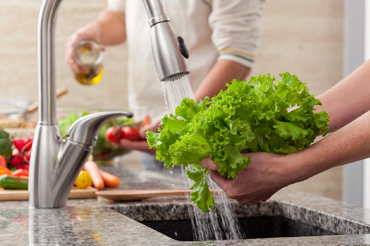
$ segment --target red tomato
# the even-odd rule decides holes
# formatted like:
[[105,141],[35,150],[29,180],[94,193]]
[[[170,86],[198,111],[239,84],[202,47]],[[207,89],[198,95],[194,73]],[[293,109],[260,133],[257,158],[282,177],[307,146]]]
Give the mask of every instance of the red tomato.
[[121,131],[119,130],[117,126],[112,126],[114,127],[109,127],[106,131],[105,136],[108,141],[115,143],[119,143],[119,142],[121,138]]
[[123,134],[123,138],[125,138],[132,141],[136,141],[140,140],[139,133],[139,129],[135,126],[131,128],[132,127],[126,126],[120,129]]
[[0,166],[1,166],[6,168],[7,166],[7,164],[5,159],[1,154],[0,156]]

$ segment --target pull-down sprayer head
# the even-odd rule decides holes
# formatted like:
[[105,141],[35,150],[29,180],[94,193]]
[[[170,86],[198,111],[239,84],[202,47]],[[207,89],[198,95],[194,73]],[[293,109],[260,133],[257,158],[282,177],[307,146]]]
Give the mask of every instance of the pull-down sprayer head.
[[172,76],[178,76],[182,74],[188,74],[189,72],[186,66],[185,58],[189,57],[188,51],[185,45],[183,38],[177,35],[170,22],[170,19],[161,0],[143,0],[144,5],[148,16],[148,21],[151,33],[151,40],[153,56],[159,78],[162,81],[170,81]]

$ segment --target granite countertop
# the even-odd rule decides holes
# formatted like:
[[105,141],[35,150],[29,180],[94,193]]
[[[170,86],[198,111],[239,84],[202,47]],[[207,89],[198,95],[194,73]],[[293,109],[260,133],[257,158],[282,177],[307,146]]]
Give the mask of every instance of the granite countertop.
[[[203,242],[187,242],[174,240],[138,222],[144,220],[183,219],[186,214],[186,207],[189,203],[188,197],[173,197],[149,199],[140,202],[116,203],[110,203],[106,200],[88,199],[78,199],[68,200],[66,208],[29,210],[27,201],[0,202],[0,245],[10,245],[14,246],[23,245],[247,245],[353,245],[363,245],[370,244],[370,210],[302,192],[294,192],[281,190],[267,202],[254,205],[240,205],[232,203],[237,214],[279,215],[313,225],[317,225],[326,230],[346,235],[319,236],[280,238],[255,239]],[[139,180],[122,167],[107,167],[106,171],[113,171],[122,178],[122,189],[147,188],[168,188],[168,184],[154,179]]]

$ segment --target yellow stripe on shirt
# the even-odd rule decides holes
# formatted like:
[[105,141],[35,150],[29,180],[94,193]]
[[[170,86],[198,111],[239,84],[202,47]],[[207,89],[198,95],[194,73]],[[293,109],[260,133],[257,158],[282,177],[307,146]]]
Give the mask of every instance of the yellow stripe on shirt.
[[220,53],[222,54],[223,53],[232,53],[237,54],[243,56],[244,56],[253,60],[255,57],[255,56],[245,52],[237,50],[226,48],[227,49],[223,49]]

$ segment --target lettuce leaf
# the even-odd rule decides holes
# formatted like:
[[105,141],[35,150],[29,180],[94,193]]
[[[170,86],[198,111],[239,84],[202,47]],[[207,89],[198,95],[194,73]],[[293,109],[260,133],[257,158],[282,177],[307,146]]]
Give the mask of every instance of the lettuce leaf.
[[[175,111],[175,115],[165,116],[162,121],[158,133],[148,131],[147,139],[150,147],[157,149],[156,158],[164,163],[166,167],[171,169],[175,165],[192,166],[187,171],[187,176],[195,182],[192,188],[191,199],[201,211],[208,212],[216,207],[207,183],[208,171],[200,165],[203,158],[210,157],[219,167],[219,174],[230,179],[236,177],[238,172],[247,167],[251,161],[250,157],[246,158],[241,153],[262,152],[275,153],[285,155],[308,147],[320,132],[324,135],[328,132],[329,115],[324,111],[314,113],[314,107],[322,103],[308,92],[308,88],[297,77],[286,72],[280,74],[281,80],[276,81],[274,77],[269,74],[252,77],[246,81],[233,80],[226,90],[221,92],[211,100],[206,98],[198,103],[191,99],[185,97]],[[287,111],[291,106],[299,106],[295,110]]]

